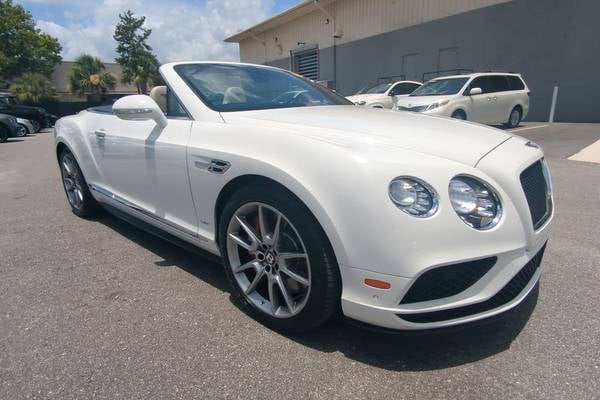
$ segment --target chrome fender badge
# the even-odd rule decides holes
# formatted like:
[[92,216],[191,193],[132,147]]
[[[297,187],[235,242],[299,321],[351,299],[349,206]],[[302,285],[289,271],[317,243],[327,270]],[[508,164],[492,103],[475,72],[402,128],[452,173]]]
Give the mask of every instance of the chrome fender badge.
[[525,143],[525,147],[526,146],[533,148],[538,149],[541,147],[538,144],[532,141],[529,141]]

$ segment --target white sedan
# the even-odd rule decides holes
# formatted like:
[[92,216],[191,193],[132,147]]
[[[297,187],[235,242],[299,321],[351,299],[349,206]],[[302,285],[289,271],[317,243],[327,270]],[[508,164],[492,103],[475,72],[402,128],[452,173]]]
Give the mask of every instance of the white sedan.
[[418,330],[443,327],[486,318],[510,310],[525,299],[540,279],[542,258],[553,215],[551,183],[542,150],[534,143],[495,129],[455,120],[355,107],[344,98],[319,85],[281,69],[246,64],[189,62],[163,65],[160,70],[167,86],[155,88],[150,96],[137,95],[121,98],[111,107],[91,109],[59,120],[55,131],[57,157],[68,202],[76,216],[91,217],[102,208],[174,241],[193,245],[222,257],[233,291],[249,314],[274,329],[296,332],[314,329],[338,312],[364,323],[398,330]]
[[422,85],[422,83],[413,81],[399,81],[391,83],[380,83],[363,88],[359,92],[346,98],[357,105],[373,108],[380,108],[389,109],[393,108],[395,101],[399,98],[407,96]]

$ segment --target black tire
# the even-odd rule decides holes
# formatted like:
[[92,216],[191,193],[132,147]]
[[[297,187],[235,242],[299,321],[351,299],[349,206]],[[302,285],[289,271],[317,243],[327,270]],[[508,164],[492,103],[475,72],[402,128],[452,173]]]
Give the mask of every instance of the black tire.
[[21,124],[17,124],[19,125],[19,128],[16,135],[18,137],[22,137],[26,136],[30,133],[28,129],[25,125]]
[[504,124],[505,128],[511,129],[516,127],[520,124],[522,116],[522,112],[520,108],[521,107],[514,107],[509,115],[508,122]]
[[40,123],[36,120],[31,120],[32,123],[34,127],[35,132],[33,133],[37,133],[40,132],[41,128],[41,127]]
[[[98,215],[101,210],[101,207],[91,194],[87,183],[81,170],[74,156],[70,151],[65,149],[61,153],[59,159],[61,175],[64,190],[69,204],[73,213],[78,216],[84,218],[89,218]],[[82,198],[79,205],[72,202],[69,196],[69,190],[65,181],[66,171],[65,167],[63,166],[66,161],[75,169],[69,177],[77,182]]]
[[5,127],[1,125],[0,126],[0,143],[3,143],[7,141],[8,139],[8,129]]
[[457,110],[452,113],[451,118],[462,120],[467,120],[467,117],[464,111],[462,110]]
[[[341,279],[338,265],[332,248],[326,235],[316,219],[305,205],[295,196],[283,188],[274,184],[262,186],[259,188],[247,186],[240,189],[229,199],[224,208],[219,223],[219,243],[226,274],[232,286],[232,293],[245,312],[260,322],[274,330],[291,333],[298,333],[310,331],[318,327],[324,323],[340,310],[341,288]],[[229,223],[238,209],[250,203],[263,203],[278,210],[295,228],[304,244],[310,265],[310,290],[306,301],[302,309],[296,315],[285,318],[277,318],[261,310],[247,298],[235,278],[229,259],[227,240],[227,231]]]

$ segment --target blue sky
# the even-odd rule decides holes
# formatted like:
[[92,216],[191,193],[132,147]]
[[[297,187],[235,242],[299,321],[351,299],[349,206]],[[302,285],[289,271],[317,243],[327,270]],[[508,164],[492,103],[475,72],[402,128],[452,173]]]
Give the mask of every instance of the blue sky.
[[131,8],[137,15],[147,15],[146,25],[154,30],[149,41],[161,62],[188,60],[239,60],[237,44],[222,43],[223,38],[278,13],[299,3],[302,0],[105,0],[13,0],[31,12],[39,28],[58,38],[63,48],[63,58],[70,61],[85,52],[99,57],[105,61],[113,61],[115,45],[112,35],[119,13]]

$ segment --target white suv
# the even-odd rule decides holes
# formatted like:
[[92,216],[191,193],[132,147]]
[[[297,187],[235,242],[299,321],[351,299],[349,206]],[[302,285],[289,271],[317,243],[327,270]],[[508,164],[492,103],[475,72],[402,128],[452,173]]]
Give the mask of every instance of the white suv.
[[399,81],[391,83],[380,83],[363,88],[359,92],[352,96],[347,96],[348,100],[352,101],[357,105],[375,108],[382,108],[391,109],[393,106],[393,98],[407,96],[422,85],[422,83],[413,81]]
[[418,112],[431,115],[445,116],[487,124],[503,124],[508,127],[518,126],[520,122],[527,114],[529,110],[529,90],[520,74],[506,73],[473,73],[475,74],[442,77],[436,78],[429,81],[416,90],[407,97],[401,97],[394,100],[396,110]]

